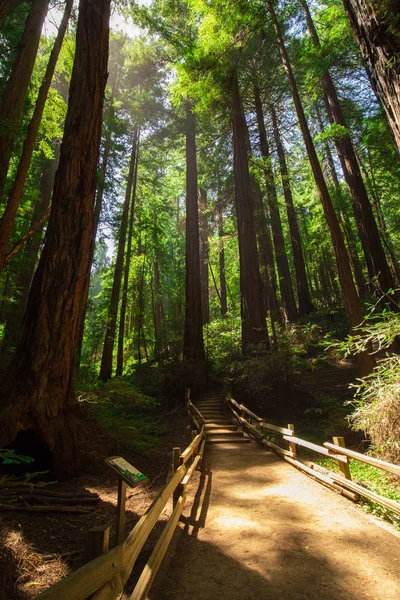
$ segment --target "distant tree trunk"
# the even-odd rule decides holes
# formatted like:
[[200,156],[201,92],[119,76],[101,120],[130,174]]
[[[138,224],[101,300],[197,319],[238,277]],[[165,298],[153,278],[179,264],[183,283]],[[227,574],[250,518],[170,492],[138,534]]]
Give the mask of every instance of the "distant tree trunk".
[[116,261],[108,315],[108,319],[103,349],[101,365],[99,378],[104,381],[109,380],[112,376],[112,370],[114,343],[115,340],[118,310],[123,271],[124,257],[128,224],[128,217],[133,183],[136,153],[136,131],[133,137],[133,141],[124,201],[121,218],[121,222],[118,239],[118,245]]
[[34,148],[49,90],[69,20],[72,8],[73,0],[67,0],[65,7],[63,16],[53,48],[51,52],[44,77],[37,98],[34,111],[28,127],[27,133],[17,171],[11,190],[7,204],[0,223],[0,272],[3,270],[14,223],[17,212],[23,193],[24,187],[28,173]]
[[[40,249],[42,242],[44,221],[39,229],[36,230],[34,235],[26,242],[23,255],[23,260],[18,272],[14,286],[17,291],[17,299],[10,317],[7,321],[4,336],[4,346],[7,353],[16,347],[19,337],[22,320],[26,307],[29,290],[38,259]],[[34,208],[31,221],[32,224],[36,223],[42,215],[48,211],[50,204],[59,157],[59,145],[55,150],[55,158],[51,160],[46,160],[40,182],[39,198]]]
[[199,219],[200,257],[200,268],[201,290],[202,311],[203,325],[209,322],[210,315],[209,308],[209,287],[208,264],[209,245],[208,242],[208,228],[207,205],[207,193],[204,188],[200,188],[198,198]]
[[234,159],[235,199],[238,233],[240,268],[241,313],[242,325],[242,350],[244,354],[251,352],[253,347],[257,348],[262,344],[266,346],[269,344],[266,326],[266,316],[263,295],[262,282],[260,273],[254,219],[254,209],[251,194],[251,187],[248,163],[247,129],[240,97],[236,70],[231,72],[229,82],[231,97],[231,117]]
[[271,227],[279,278],[279,283],[284,310],[288,321],[295,321],[298,315],[293,290],[289,266],[284,241],[283,231],[274,179],[274,174],[270,160],[270,152],[266,134],[264,118],[259,88],[256,84],[254,87],[255,103],[257,120],[261,154],[265,160],[264,165],[266,180],[267,194],[267,198],[271,221]]
[[[359,295],[363,298],[366,294],[367,284],[363,274],[362,267],[356,248],[356,240],[349,220],[344,213],[344,199],[329,143],[325,139],[324,148],[329,171],[335,190],[338,201],[339,213],[340,220],[345,237],[352,267]],[[323,133],[324,129],[322,118],[316,105],[316,114],[320,132]]]
[[154,223],[155,227],[154,234],[154,252],[153,275],[154,281],[153,304],[154,325],[155,341],[155,356],[158,363],[161,363],[162,353],[162,302],[160,278],[159,263],[158,256],[159,250],[158,246],[157,223],[157,213],[154,209]]
[[[376,223],[352,142],[349,133],[335,137],[336,144],[344,175],[352,201],[359,234],[365,256],[370,279],[377,278],[379,285],[380,291],[385,293],[389,289],[393,289],[394,285],[393,277],[387,262]],[[337,94],[336,89],[330,74],[328,70],[323,73],[322,81],[325,102],[330,122],[341,126],[347,129],[347,125]],[[309,32],[314,45],[320,49],[320,42],[306,0],[301,0],[306,17]],[[400,84],[397,89],[400,91]],[[393,304],[393,308],[398,305]]]
[[220,289],[220,293],[221,315],[223,318],[226,314],[228,309],[227,306],[227,292],[226,288],[225,267],[225,257],[223,237],[224,233],[223,228],[223,217],[222,208],[218,206],[218,212],[217,216],[218,222],[219,252],[219,267]]
[[134,171],[131,198],[130,207],[127,248],[124,271],[124,279],[123,283],[120,316],[118,340],[117,362],[116,371],[116,376],[122,376],[123,372],[124,354],[124,342],[128,293],[129,276],[131,260],[132,248],[133,227],[135,211],[136,189],[139,152],[139,132],[136,128],[134,135],[134,150],[135,154],[134,163]]
[[254,219],[258,249],[261,276],[265,293],[266,307],[270,313],[273,331],[275,331],[274,323],[278,323],[283,325],[283,316],[277,296],[277,283],[272,242],[270,228],[267,219],[261,191],[258,183],[255,179],[251,177],[254,214]]
[[64,134],[54,188],[51,214],[44,247],[29,295],[19,344],[0,390],[1,405],[0,445],[4,446],[12,441],[20,429],[33,428],[46,441],[53,456],[55,474],[58,480],[76,474],[78,468],[75,431],[73,427],[73,403],[74,399],[73,378],[77,338],[89,283],[93,222],[93,209],[101,130],[104,93],[107,77],[107,70],[110,0],[98,0],[95,6],[91,0],[80,0],[80,6],[76,38],[76,48]]
[[0,201],[2,198],[10,159],[15,138],[18,130],[19,122],[32,73],[38,48],[41,31],[48,7],[49,0],[32,0],[30,13],[27,19],[25,29],[21,39],[9,79],[6,84],[0,103]]
[[399,5],[398,0],[389,0],[385,2],[376,2],[369,0],[342,0],[356,41],[360,47],[362,53],[368,64],[371,77],[375,90],[383,105],[394,137],[398,153],[400,158],[400,44],[399,31],[393,27],[393,21],[399,13]]
[[281,138],[275,109],[272,105],[270,112],[273,125],[274,137],[278,155],[282,183],[285,200],[293,253],[293,257],[296,276],[299,310],[299,315],[306,315],[310,313],[314,310],[308,285],[303,251],[299,227],[295,210],[291,188],[285,153]]
[[[296,110],[318,192],[321,200],[334,247],[338,272],[350,328],[355,329],[362,323],[363,319],[361,304],[354,283],[348,254],[345,245],[344,240],[317,155],[304,112],[294,76],[291,67],[280,27],[274,11],[272,0],[267,0],[270,13],[278,40],[283,65],[287,74]],[[366,352],[358,354],[360,370],[363,375],[370,373],[373,369],[375,364],[374,358]]]
[[205,361],[202,321],[201,283],[200,274],[199,239],[198,198],[195,123],[195,117],[191,109],[190,103],[186,100],[186,273],[185,296],[185,315],[183,359],[200,364]]

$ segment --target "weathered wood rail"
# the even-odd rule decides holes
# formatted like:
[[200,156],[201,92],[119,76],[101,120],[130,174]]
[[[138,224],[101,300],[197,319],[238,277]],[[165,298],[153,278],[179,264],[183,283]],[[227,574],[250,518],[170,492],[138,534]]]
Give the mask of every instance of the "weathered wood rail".
[[86,600],[89,596],[94,600],[114,600],[120,596],[144,545],[169,500],[173,497],[173,511],[159,538],[147,563],[144,568],[130,597],[131,600],[145,600],[170,543],[186,502],[186,488],[196,468],[201,462],[205,448],[204,421],[200,413],[192,403],[190,397],[190,390],[186,390],[185,405],[192,422],[196,428],[192,433],[193,440],[182,453],[179,448],[175,448],[173,454],[174,473],[169,481],[160,491],[154,500],[124,541],[110,550],[100,542],[101,551],[108,550],[73,573],[37,596],[35,600]]
[[[345,443],[343,437],[333,437],[333,443],[326,442],[321,446],[295,436],[295,429],[293,423],[285,427],[270,424],[228,395],[226,401],[233,415],[246,432],[258,442],[276,452],[287,462],[306,473],[312,476],[325,485],[345,496],[355,501],[361,496],[373,501],[387,508],[400,515],[400,503],[373,492],[361,485],[352,481],[350,467],[350,459],[357,460],[399,476],[400,476],[400,466],[363,454],[356,452],[345,447]],[[340,474],[324,469],[326,475],[312,468],[318,466],[313,463],[311,467],[298,460],[297,447],[303,447],[337,461],[340,470]],[[281,435],[281,439],[288,443],[288,448],[286,449],[266,438],[268,432],[272,435]]]

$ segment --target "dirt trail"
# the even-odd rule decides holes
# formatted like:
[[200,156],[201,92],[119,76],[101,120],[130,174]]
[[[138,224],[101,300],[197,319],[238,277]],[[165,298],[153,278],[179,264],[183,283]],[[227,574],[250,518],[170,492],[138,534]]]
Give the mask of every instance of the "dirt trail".
[[182,524],[167,564],[160,573],[149,596],[150,600],[307,600],[398,600],[400,596],[400,536],[393,530],[382,526],[351,503],[285,463],[275,455],[253,443],[210,445],[207,450],[198,492],[192,505],[188,503],[186,525]]

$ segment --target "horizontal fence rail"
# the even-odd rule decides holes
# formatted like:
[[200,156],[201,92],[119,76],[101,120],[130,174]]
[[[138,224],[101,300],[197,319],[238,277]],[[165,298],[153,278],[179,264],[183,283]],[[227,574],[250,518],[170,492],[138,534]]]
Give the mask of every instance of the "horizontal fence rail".
[[[400,477],[400,466],[356,452],[345,447],[344,439],[340,437],[333,437],[333,443],[326,442],[321,446],[295,436],[294,425],[289,424],[287,428],[267,423],[263,419],[228,395],[225,400],[233,415],[244,430],[259,443],[269,448],[281,456],[285,461],[315,478],[325,485],[354,501],[358,500],[360,495],[387,508],[400,515],[400,503],[380,495],[351,480],[350,459],[357,460],[389,472]],[[336,473],[324,468],[322,473],[297,459],[297,447],[304,447],[338,462],[340,474]],[[273,435],[281,434],[281,439],[288,443],[288,448],[283,448],[278,444],[265,437],[269,431]]]
[[192,422],[197,427],[192,433],[193,440],[182,453],[178,447],[173,450],[173,476],[161,490],[127,537],[124,542],[92,560],[70,575],[37,596],[35,600],[85,600],[90,597],[94,600],[114,600],[120,596],[142,549],[166,505],[173,497],[173,511],[158,540],[149,559],[142,572],[130,598],[134,600],[145,600],[174,534],[186,502],[186,488],[193,474],[202,461],[205,447],[204,420],[200,413],[192,403],[190,397],[190,390],[186,390],[185,404]]

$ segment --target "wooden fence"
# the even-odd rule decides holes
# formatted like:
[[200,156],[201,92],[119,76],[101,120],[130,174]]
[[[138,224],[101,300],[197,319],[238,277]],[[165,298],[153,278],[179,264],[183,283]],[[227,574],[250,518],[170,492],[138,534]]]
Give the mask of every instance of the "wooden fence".
[[179,448],[174,448],[173,453],[174,472],[169,482],[162,488],[153,502],[123,542],[109,551],[102,537],[101,550],[105,552],[70,575],[37,596],[35,600],[86,600],[89,596],[95,600],[113,600],[120,596],[144,545],[169,500],[173,497],[173,511],[158,540],[148,561],[143,570],[130,598],[132,600],[144,600],[153,582],[176,528],[186,502],[186,488],[196,468],[201,462],[205,447],[204,420],[190,400],[190,391],[186,390],[185,405],[192,422],[196,428],[192,433],[192,442],[182,453]]
[[[361,496],[373,501],[387,508],[400,515],[400,503],[387,498],[369,490],[363,486],[352,481],[349,463],[350,459],[360,461],[394,474],[400,477],[400,466],[347,449],[343,437],[333,437],[333,443],[327,442],[321,446],[295,436],[295,429],[292,423],[285,428],[268,423],[251,411],[245,406],[235,401],[232,397],[228,395],[226,401],[234,416],[244,430],[258,442],[276,452],[286,461],[315,478],[324,484],[345,496],[355,501]],[[339,466],[340,474],[324,469],[326,475],[314,469],[317,465],[313,463],[311,467],[298,460],[297,447],[304,447],[308,449],[337,461]],[[266,438],[268,431],[270,435],[280,436],[289,445],[286,449]]]

